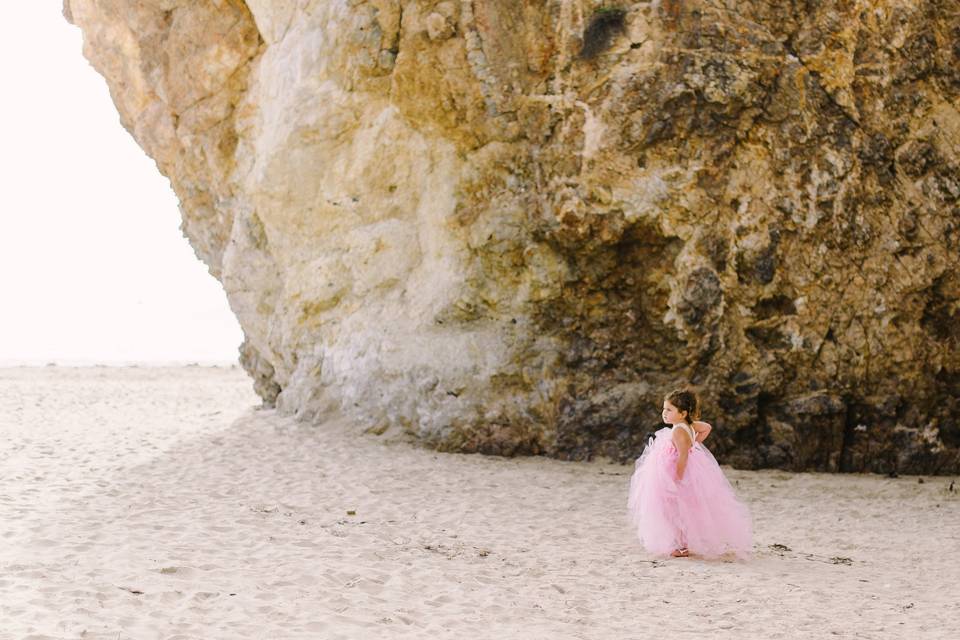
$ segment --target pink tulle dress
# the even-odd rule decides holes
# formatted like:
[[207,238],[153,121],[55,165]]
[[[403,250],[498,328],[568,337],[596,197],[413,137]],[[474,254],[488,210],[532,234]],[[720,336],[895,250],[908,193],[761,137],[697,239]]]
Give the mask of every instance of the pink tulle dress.
[[[749,510],[737,497],[714,457],[702,443],[696,442],[694,430],[684,422],[658,430],[635,462],[635,469],[630,481],[627,508],[628,519],[646,550],[655,555],[669,556],[674,550],[687,548],[690,555],[711,558],[731,556],[741,559],[749,558],[752,547],[752,525]],[[672,439],[673,429],[686,430],[692,442],[682,480],[676,480],[677,449]]]

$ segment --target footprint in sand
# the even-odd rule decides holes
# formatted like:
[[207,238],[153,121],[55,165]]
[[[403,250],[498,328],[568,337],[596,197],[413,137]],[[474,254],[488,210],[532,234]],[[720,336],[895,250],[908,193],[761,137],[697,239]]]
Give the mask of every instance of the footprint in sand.
[[442,595],[437,597],[432,600],[426,600],[425,604],[435,607],[440,607],[447,604],[453,602],[453,598],[448,595]]

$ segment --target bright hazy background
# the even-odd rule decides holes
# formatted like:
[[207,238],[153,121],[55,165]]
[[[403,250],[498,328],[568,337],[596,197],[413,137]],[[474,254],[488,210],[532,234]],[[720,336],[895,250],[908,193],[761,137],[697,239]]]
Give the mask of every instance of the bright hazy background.
[[170,184],[122,126],[103,79],[83,57],[81,31],[64,20],[59,0],[15,3],[3,11],[8,27],[0,41],[0,75],[4,83],[0,113],[0,365],[23,364],[235,363],[242,334],[218,281],[209,274],[179,230],[180,214]]

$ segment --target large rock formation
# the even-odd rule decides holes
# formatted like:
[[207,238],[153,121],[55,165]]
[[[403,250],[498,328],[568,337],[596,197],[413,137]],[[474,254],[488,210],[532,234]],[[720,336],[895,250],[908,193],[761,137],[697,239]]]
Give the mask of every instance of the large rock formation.
[[171,182],[181,201],[184,234],[224,287],[246,335],[241,357],[264,401],[309,420],[342,410],[373,430],[407,435],[438,449],[504,454],[539,453],[573,460],[599,455],[630,461],[656,426],[663,392],[688,379],[701,389],[717,456],[733,465],[836,470],[952,472],[960,471],[960,369],[957,253],[960,228],[960,15],[953,1],[853,0],[782,2],[705,0],[613,3],[587,0],[254,0],[66,0],[65,15],[85,33],[85,54],[107,80],[124,124]]

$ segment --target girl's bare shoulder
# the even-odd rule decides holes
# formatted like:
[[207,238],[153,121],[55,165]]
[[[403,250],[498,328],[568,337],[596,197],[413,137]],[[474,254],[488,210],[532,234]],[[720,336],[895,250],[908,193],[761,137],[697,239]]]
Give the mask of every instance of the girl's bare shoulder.
[[687,437],[687,438],[691,438],[692,434],[689,429],[693,429],[688,425],[684,425],[681,423],[677,423],[671,427],[671,434],[681,433]]

